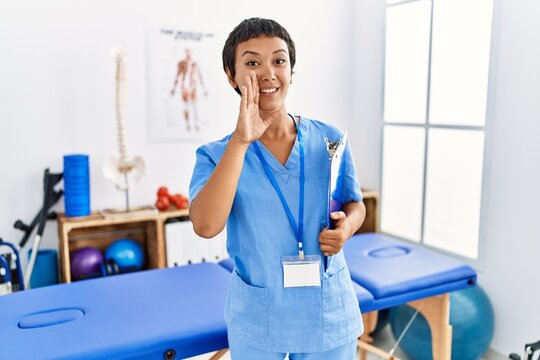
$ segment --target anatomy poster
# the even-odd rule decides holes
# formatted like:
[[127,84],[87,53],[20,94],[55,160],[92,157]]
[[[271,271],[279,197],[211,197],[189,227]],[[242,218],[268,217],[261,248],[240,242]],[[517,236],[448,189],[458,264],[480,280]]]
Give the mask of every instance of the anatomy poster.
[[154,141],[205,140],[212,136],[213,121],[216,121],[217,115],[212,112],[216,110],[215,99],[216,95],[212,83],[215,78],[216,61],[221,61],[213,33],[150,25],[147,28],[146,40],[147,66],[147,115],[149,138]]

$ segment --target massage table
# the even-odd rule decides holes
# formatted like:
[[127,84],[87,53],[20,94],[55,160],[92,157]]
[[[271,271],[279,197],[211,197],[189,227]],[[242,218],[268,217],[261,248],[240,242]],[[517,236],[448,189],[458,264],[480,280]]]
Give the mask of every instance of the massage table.
[[375,233],[357,234],[347,241],[343,249],[353,282],[367,290],[373,297],[373,301],[363,305],[359,294],[359,301],[362,311],[366,330],[357,343],[361,350],[361,357],[365,359],[367,350],[387,359],[394,359],[393,355],[375,348],[369,344],[374,340],[369,335],[376,328],[378,310],[386,309],[397,305],[406,304],[414,308],[424,316],[430,328],[432,337],[432,354],[434,360],[451,360],[452,327],[449,323],[449,313],[450,309],[449,292],[476,285],[476,271],[471,267],[455,259],[430,250],[425,247],[404,242],[391,237]]
[[[29,290],[0,297],[0,359],[164,359],[183,358],[219,350],[212,358],[217,359],[223,355],[227,346],[226,327],[223,317],[226,296],[233,264],[229,258],[219,264],[204,263],[167,269],[150,270]],[[472,286],[476,283],[476,272],[471,268],[458,261],[430,250],[380,234],[361,234],[353,236],[346,244],[344,251],[363,316],[366,330],[358,342],[363,358],[368,350],[390,360],[396,357],[370,345],[370,333],[377,323],[377,311],[406,303],[420,310],[431,327],[434,359],[449,360],[451,352],[451,327],[449,323],[449,301],[448,292]]]
[[223,315],[230,278],[230,273],[217,264],[204,263],[181,267],[143,271],[46,287],[0,296],[0,359],[180,359],[227,348],[227,333]]

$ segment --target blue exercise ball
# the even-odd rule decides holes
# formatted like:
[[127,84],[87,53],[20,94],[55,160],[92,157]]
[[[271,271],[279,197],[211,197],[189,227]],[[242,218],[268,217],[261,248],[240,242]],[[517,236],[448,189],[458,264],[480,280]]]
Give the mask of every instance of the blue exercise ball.
[[[485,292],[478,285],[473,287],[450,293],[450,323],[452,327],[452,360],[476,360],[481,358],[488,349],[494,334],[494,312],[490,301]],[[416,360],[432,360],[431,333],[427,322],[420,312],[401,342],[400,347],[407,356]],[[406,305],[390,308],[390,322],[393,335],[397,339],[416,310]]]
[[389,323],[389,309],[384,309],[378,311],[377,323],[375,328],[369,335],[373,337],[376,337]]
[[105,260],[113,260],[118,266],[120,273],[141,270],[144,265],[144,253],[139,243],[130,239],[119,239],[109,245],[105,252]]

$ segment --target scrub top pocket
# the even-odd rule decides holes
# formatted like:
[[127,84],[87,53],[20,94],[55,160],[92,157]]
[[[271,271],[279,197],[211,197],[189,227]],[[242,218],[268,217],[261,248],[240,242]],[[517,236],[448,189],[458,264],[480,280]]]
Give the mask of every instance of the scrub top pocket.
[[361,322],[359,304],[352,286],[348,269],[345,267],[331,276],[323,278],[323,323],[324,331],[337,338],[342,337],[347,337],[356,326]]
[[[291,348],[297,348],[298,339],[303,339],[310,331],[310,329],[320,329],[322,326],[322,304],[321,287],[295,287],[282,289],[274,294],[271,301],[269,324],[270,336],[281,337],[288,340],[283,344]],[[312,330],[310,337],[316,336],[317,332]]]
[[335,276],[339,273],[343,271],[346,266],[345,256],[344,258],[343,250],[340,251],[340,252],[335,255],[332,256],[328,266],[325,272],[325,277],[328,278]]
[[267,336],[268,332],[268,310],[267,289],[250,285],[243,281],[235,269],[232,274],[232,278],[229,293],[229,303],[226,310],[228,319],[234,325],[236,329],[249,334],[254,337]]

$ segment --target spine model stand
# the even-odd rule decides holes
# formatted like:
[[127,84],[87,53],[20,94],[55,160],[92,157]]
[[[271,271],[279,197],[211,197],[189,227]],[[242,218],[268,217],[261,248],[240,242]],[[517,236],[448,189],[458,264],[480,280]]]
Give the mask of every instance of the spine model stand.
[[124,104],[125,100],[125,84],[126,80],[125,61],[125,52],[114,47],[111,51],[111,55],[115,60],[115,78],[116,90],[115,88],[116,106],[117,134],[118,152],[118,157],[110,157],[104,164],[103,169],[103,173],[105,177],[114,183],[119,190],[125,192],[126,212],[130,211],[129,191],[132,190],[135,185],[145,174],[145,162],[141,156],[130,157],[127,150],[125,112]]

